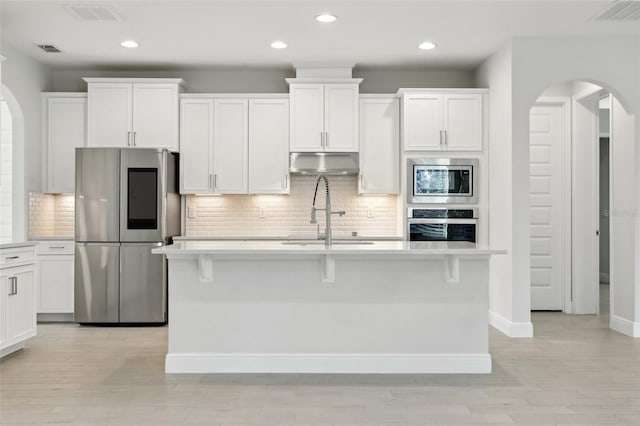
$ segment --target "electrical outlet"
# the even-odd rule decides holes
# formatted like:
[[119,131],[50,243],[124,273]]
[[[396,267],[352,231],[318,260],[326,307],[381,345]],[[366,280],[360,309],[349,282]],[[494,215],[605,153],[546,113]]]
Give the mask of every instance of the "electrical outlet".
[[191,206],[187,207],[187,215],[189,219],[193,219],[197,218],[197,211],[195,206]]
[[367,217],[370,218],[374,218],[375,214],[375,210],[373,206],[368,206],[367,209]]
[[266,218],[266,213],[264,207],[259,207],[259,217],[262,219]]

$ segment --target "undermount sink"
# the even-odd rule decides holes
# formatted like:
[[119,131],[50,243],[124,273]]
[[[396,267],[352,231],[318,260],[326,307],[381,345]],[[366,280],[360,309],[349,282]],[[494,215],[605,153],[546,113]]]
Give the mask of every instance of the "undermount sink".
[[[313,245],[325,245],[325,241],[321,240],[315,240],[311,241],[286,241],[281,243],[284,245],[296,245],[300,246]],[[374,244],[374,241],[336,241],[334,240],[331,245],[370,245]]]

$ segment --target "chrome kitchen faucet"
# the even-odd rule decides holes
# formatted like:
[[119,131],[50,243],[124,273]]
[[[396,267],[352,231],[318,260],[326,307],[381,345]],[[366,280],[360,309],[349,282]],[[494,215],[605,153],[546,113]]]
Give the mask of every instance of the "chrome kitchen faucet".
[[[331,211],[330,192],[329,184],[328,180],[324,175],[320,175],[317,180],[315,189],[311,211],[311,217],[310,224],[317,224],[316,211],[320,210],[324,210],[326,219],[325,222],[326,229],[325,230],[325,246],[329,247],[332,243],[331,216],[333,214],[337,214],[341,216],[345,215],[345,211],[337,211],[335,212]],[[322,178],[325,183],[326,194],[325,201],[325,209],[320,209],[315,207],[316,198],[318,189],[319,183]]]

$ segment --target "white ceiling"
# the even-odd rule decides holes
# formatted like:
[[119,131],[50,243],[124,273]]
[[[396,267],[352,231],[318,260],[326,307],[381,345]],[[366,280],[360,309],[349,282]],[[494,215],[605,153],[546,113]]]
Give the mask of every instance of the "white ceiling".
[[[256,67],[288,67],[296,63],[354,63],[362,67],[473,68],[515,36],[570,36],[639,34],[639,21],[595,21],[590,18],[611,4],[610,0],[566,0],[439,1],[427,0],[399,1],[314,1],[308,0],[286,1],[206,1],[138,1],[82,0],[78,2],[113,6],[122,17],[122,22],[80,21],[64,7],[72,1],[1,0],[0,4],[1,40],[46,64],[63,67],[142,67],[146,68],[251,66]],[[322,24],[315,21],[315,15],[327,11],[339,16],[334,24]],[[63,53],[46,54],[35,46],[44,43],[56,45]],[[425,40],[436,41],[438,48],[431,51],[419,51],[416,45]],[[126,39],[135,39],[141,46],[136,49],[124,49],[119,43]],[[286,50],[274,50],[269,45],[274,40],[285,40],[289,46]]]

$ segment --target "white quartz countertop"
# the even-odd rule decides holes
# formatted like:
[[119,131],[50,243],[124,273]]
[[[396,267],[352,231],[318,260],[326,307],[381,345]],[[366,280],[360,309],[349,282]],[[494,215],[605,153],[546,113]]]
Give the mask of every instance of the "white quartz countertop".
[[5,249],[16,248],[34,246],[38,243],[36,242],[31,241],[28,241],[24,242],[17,242],[0,244],[0,249]]
[[279,241],[259,240],[221,241],[215,240],[201,241],[178,241],[173,244],[152,250],[156,254],[165,254],[169,257],[178,256],[252,254],[260,255],[275,254],[291,255],[291,256],[308,254],[369,255],[381,254],[414,255],[434,255],[479,255],[506,254],[506,250],[496,250],[478,246],[474,243],[464,242],[418,242],[396,241],[374,241],[367,244],[360,241],[335,241],[330,247],[326,247],[323,241],[313,240],[303,241],[299,240]]

